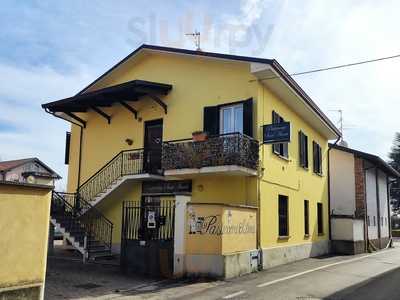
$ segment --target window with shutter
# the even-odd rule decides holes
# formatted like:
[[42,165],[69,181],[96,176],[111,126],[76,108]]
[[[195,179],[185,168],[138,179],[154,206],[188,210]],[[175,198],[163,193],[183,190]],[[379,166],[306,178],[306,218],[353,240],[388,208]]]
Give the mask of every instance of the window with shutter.
[[288,197],[283,195],[279,195],[278,200],[278,209],[279,225],[278,232],[279,236],[288,236],[289,234],[288,221]]
[[233,103],[214,106],[204,107],[203,130],[211,135],[225,134],[238,132],[253,137],[253,100],[251,98],[246,100]]
[[309,235],[309,202],[308,200],[304,200],[304,233],[305,235]]
[[324,231],[323,228],[323,208],[322,203],[317,203],[317,226],[318,234],[321,235],[322,235]]
[[322,175],[322,150],[319,144],[317,144],[314,140],[313,142],[313,169],[314,173]]
[[299,160],[300,166],[304,168],[308,168],[308,137],[301,131],[299,131]]
[[[289,155],[288,150],[288,143],[277,143],[272,145],[273,152],[278,155],[283,157],[288,158]],[[272,111],[272,123],[275,124],[279,123],[284,122],[284,119],[278,114],[274,111]]]

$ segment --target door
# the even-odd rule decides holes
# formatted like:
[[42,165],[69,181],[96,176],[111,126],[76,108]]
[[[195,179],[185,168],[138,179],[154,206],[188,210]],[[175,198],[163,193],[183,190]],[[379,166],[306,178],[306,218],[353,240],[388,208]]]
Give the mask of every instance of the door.
[[162,140],[163,122],[161,118],[160,120],[146,121],[145,123],[144,146],[144,170],[148,173],[157,174],[161,173],[161,166],[162,144]]

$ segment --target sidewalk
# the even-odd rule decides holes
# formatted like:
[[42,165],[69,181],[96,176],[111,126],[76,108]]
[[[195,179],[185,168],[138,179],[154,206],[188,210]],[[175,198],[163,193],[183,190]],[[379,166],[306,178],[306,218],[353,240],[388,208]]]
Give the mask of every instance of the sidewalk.
[[46,299],[165,299],[275,299],[298,299],[302,297],[314,297],[321,298],[362,282],[380,274],[400,267],[400,247],[369,254],[364,254],[353,256],[330,256],[315,258],[311,258],[225,281],[183,280],[158,280],[139,276],[135,277],[127,277],[122,275],[117,266],[86,264],[65,260],[49,259],[48,275],[46,281]]

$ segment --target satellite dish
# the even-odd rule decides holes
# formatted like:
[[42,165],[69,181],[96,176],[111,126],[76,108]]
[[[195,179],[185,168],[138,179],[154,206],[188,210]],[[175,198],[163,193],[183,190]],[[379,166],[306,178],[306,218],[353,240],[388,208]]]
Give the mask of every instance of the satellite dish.
[[35,182],[36,181],[34,176],[31,175],[27,177],[27,182],[31,184],[34,184]]

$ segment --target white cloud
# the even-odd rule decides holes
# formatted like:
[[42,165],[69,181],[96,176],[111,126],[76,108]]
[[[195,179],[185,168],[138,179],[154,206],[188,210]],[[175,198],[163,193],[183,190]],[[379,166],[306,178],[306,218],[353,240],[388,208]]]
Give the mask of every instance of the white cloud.
[[65,186],[67,176],[64,158],[65,131],[69,130],[68,123],[46,114],[40,105],[46,102],[70,96],[80,90],[93,76],[83,71],[64,75],[47,66],[26,69],[5,65],[0,65],[0,82],[8,82],[13,84],[4,85],[0,91],[0,103],[1,119],[18,127],[17,132],[0,132],[0,156],[2,160],[16,159],[26,157],[38,157],[62,176],[63,180],[58,183],[58,188]]

